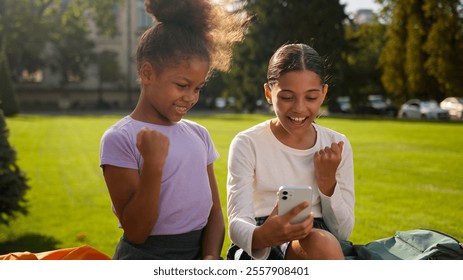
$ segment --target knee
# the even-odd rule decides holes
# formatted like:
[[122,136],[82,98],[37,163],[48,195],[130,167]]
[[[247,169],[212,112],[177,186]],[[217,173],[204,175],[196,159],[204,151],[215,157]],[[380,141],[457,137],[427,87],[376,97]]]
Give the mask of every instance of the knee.
[[304,239],[299,241],[301,247],[303,247],[305,251],[310,252],[313,259],[326,260],[341,260],[345,258],[342,252],[342,249],[336,237],[329,232],[324,230],[318,229],[313,229],[309,235]]

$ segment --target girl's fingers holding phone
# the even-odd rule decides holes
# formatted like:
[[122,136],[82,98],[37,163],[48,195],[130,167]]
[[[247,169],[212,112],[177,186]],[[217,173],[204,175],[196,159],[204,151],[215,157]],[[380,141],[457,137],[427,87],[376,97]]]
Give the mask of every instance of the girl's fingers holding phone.
[[313,227],[313,223],[314,219],[313,213],[311,213],[307,219],[302,222],[301,223],[292,225],[294,227],[293,229],[293,233],[294,235],[292,239],[294,240],[297,239],[302,239],[306,237],[311,231]]
[[262,226],[258,227],[259,235],[263,235],[267,241],[266,244],[268,246],[274,246],[282,243],[287,242],[298,239],[302,239],[306,237],[310,232],[312,228],[313,224],[313,213],[305,220],[298,224],[291,224],[290,221],[293,218],[300,212],[308,206],[308,202],[305,202],[295,207],[290,211],[284,215],[280,216],[277,215],[278,206],[276,206],[270,215],[267,219]]
[[308,218],[302,222],[300,224],[306,232],[308,234],[312,228],[313,226],[314,219],[314,215],[313,212],[311,212]]
[[273,216],[278,215],[278,202],[277,202],[274,208],[270,214],[269,216]]
[[309,207],[309,203],[306,201],[304,201],[304,202],[298,205],[292,209],[284,215],[282,216],[288,223],[302,211],[306,208]]
[[306,237],[311,231],[313,227],[313,214],[311,214],[307,219],[302,222],[298,224],[292,224],[288,226],[288,236],[291,240],[302,239]]

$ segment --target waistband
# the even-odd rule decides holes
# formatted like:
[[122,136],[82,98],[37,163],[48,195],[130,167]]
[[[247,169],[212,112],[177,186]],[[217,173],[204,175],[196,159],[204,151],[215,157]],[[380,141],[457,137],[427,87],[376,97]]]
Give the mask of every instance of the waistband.
[[180,234],[170,235],[152,235],[148,237],[146,241],[142,244],[134,244],[130,242],[124,233],[123,237],[124,241],[131,243],[133,246],[137,247],[142,246],[146,248],[189,248],[193,247],[200,246],[201,242],[202,233],[202,229],[198,230]]

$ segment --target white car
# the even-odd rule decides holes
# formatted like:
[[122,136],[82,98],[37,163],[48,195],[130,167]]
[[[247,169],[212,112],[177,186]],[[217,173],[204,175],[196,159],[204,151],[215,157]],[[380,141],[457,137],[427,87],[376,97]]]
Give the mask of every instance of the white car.
[[462,115],[463,109],[463,97],[447,97],[440,103],[440,107],[443,109],[448,111],[451,117],[459,119],[461,119],[463,114]]
[[411,99],[402,105],[399,111],[399,118],[421,119],[447,120],[451,117],[450,116],[448,111],[440,108],[439,104],[433,100],[426,101],[415,99]]
[[349,113],[351,112],[351,108],[350,97],[348,96],[340,96],[336,99],[339,105],[341,113]]

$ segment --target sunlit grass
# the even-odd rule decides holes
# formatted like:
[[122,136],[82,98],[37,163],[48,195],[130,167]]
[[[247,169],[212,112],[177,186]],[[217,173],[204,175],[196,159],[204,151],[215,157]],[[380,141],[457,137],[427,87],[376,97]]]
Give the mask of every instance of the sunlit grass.
[[[316,121],[321,125],[331,128],[345,134],[353,145],[354,153],[356,192],[356,223],[350,240],[360,244],[393,235],[396,230],[406,230],[416,228],[429,228],[445,232],[463,241],[463,229],[459,226],[463,212],[463,173],[461,167],[463,156],[462,136],[463,123],[411,122],[392,120],[374,120],[322,118]],[[29,214],[18,218],[7,227],[0,227],[0,254],[15,251],[40,251],[88,244],[111,256],[121,234],[111,210],[110,201],[99,166],[99,144],[101,136],[108,127],[123,116],[117,115],[102,116],[22,116],[6,119],[10,133],[10,143],[17,152],[19,166],[26,174],[31,189],[27,193]],[[219,185],[224,215],[226,212],[226,182],[228,149],[230,142],[236,133],[270,117],[263,115],[194,115],[188,117],[207,127],[220,154],[220,158],[214,164]],[[231,242],[226,236],[223,253]]]

